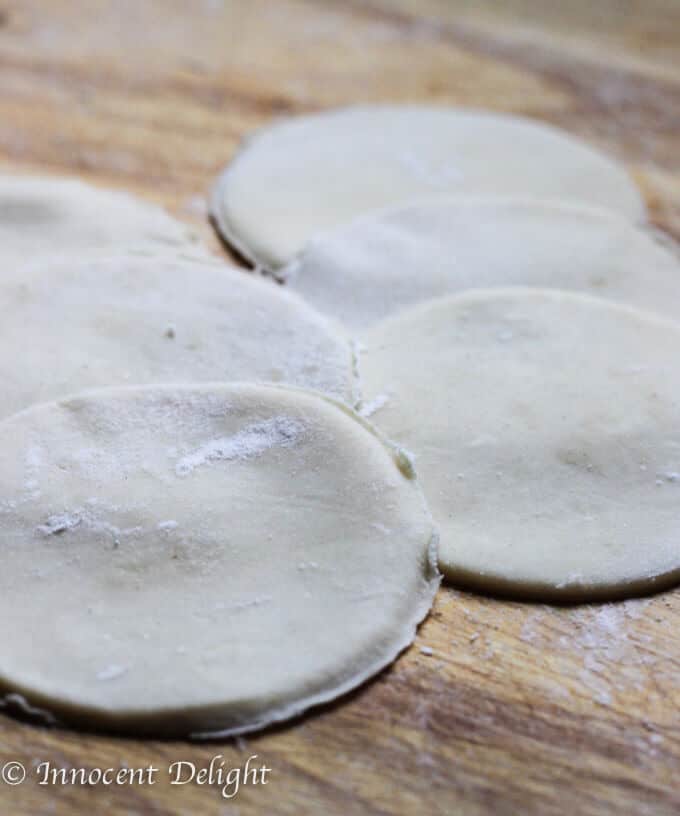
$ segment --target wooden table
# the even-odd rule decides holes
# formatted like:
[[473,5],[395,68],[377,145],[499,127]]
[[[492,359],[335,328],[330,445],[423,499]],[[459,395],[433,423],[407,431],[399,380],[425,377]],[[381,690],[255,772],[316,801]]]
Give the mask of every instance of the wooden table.
[[[0,170],[75,174],[100,184],[128,189],[162,203],[186,219],[204,224],[203,194],[242,136],[275,116],[362,101],[428,101],[525,113],[560,125],[625,161],[646,193],[655,222],[680,238],[680,3],[675,0],[580,0],[562,3],[533,0],[386,0],[319,2],[293,0],[0,0]],[[21,761],[28,769],[25,783],[0,786],[0,812],[14,816],[53,814],[311,814],[536,815],[673,814],[680,812],[680,593],[612,605],[556,608],[491,600],[444,588],[412,648],[395,665],[361,690],[296,722],[255,737],[206,745],[129,740],[51,730],[0,716],[0,762]],[[253,755],[272,769],[267,785],[246,785],[229,801],[216,785],[169,785],[167,765],[180,759],[204,767],[218,753],[231,768]],[[154,786],[43,786],[34,767],[42,760],[59,767],[159,767]],[[220,245],[205,226],[202,231],[217,253]]]

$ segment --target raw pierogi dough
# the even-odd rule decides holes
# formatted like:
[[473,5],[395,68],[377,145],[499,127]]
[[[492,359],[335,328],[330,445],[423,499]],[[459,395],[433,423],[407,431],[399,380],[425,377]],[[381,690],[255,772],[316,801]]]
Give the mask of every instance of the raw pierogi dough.
[[280,272],[287,284],[317,308],[354,329],[366,327],[398,311],[428,299],[472,288],[519,285],[579,290],[655,311],[680,320],[680,262],[670,240],[617,214],[588,207],[522,199],[489,199],[469,200],[434,200],[369,214],[310,241],[301,254]]
[[407,462],[350,411],[313,393],[269,386],[216,385],[107,389],[28,409],[0,424],[0,618],[0,685],[66,721],[119,730],[168,734],[247,731],[293,715],[347,691],[381,669],[412,641],[417,623],[426,615],[438,583],[431,518]]
[[352,402],[354,382],[352,354],[348,341],[333,330],[325,318],[276,284],[250,276],[217,262],[179,260],[166,253],[149,258],[132,255],[42,262],[0,277],[0,308],[3,314],[3,342],[0,348],[0,418],[40,401],[57,398],[90,386],[238,380],[283,382],[319,390]]
[[123,192],[102,189],[69,178],[0,175],[0,279],[9,267],[45,255],[52,257],[62,254],[73,256],[83,252],[132,248],[159,249],[190,247],[197,239],[190,228],[158,207]]
[[292,259],[315,233],[332,228],[369,211],[429,196],[523,195],[599,205],[635,219],[644,216],[643,200],[625,170],[613,160],[552,126],[520,117],[470,110],[409,106],[367,106],[332,111],[288,120],[259,132],[245,144],[214,186],[210,213],[224,237],[247,258],[267,268],[276,269]]
[[417,472],[441,532],[440,567],[449,578],[479,589],[567,599],[620,596],[669,584],[680,579],[680,326],[652,315],[582,294],[517,288],[479,291],[428,302],[379,324],[368,334],[360,368],[366,393],[374,398],[374,422],[413,453]]

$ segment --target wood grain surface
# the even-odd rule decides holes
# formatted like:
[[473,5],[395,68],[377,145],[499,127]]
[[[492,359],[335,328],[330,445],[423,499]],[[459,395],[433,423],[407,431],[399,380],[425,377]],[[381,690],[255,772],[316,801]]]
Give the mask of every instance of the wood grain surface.
[[[655,223],[680,238],[680,3],[675,0],[481,0],[383,0],[323,2],[287,0],[0,0],[0,171],[74,174],[99,184],[128,189],[163,204],[188,221],[205,224],[204,192],[243,136],[276,116],[363,101],[427,101],[524,113],[557,124],[624,160],[645,192]],[[676,814],[680,812],[680,593],[616,604],[559,608],[486,599],[444,587],[415,644],[395,665],[359,691],[289,725],[247,739],[209,744],[138,741],[47,728],[0,716],[0,763],[22,761],[28,774],[23,785],[0,784],[0,813],[13,816],[57,814],[220,814],[425,815]],[[179,759],[202,768],[216,755],[235,768],[253,754],[270,768],[267,785],[247,783],[229,800],[216,784],[170,786],[166,768]],[[44,760],[62,768],[159,767],[155,785],[41,785],[36,765]],[[205,225],[202,234],[217,253],[223,250]]]

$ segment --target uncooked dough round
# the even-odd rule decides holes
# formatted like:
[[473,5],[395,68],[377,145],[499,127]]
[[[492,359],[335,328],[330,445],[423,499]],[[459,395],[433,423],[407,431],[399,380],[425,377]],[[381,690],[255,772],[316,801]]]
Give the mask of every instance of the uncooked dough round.
[[477,588],[529,596],[580,599],[625,595],[668,585],[680,579],[680,326],[653,315],[586,295],[548,290],[515,288],[484,290],[430,301],[377,325],[368,335],[360,369],[366,392],[376,397],[374,421],[389,436],[414,453],[416,469],[441,532],[440,567],[450,579]]
[[353,688],[390,662],[412,641],[416,624],[426,615],[438,583],[431,518],[406,461],[348,410],[308,391],[249,385],[105,389],[32,408],[0,423],[0,618],[0,685],[67,721],[118,730],[180,735],[196,732],[239,733],[281,720]]
[[431,196],[522,195],[588,203],[601,206],[633,218],[642,218],[645,208],[639,193],[624,169],[608,157],[554,127],[524,118],[479,111],[411,106],[376,106],[351,108],[295,118],[262,131],[248,141],[216,183],[211,202],[211,215],[225,238],[248,259],[274,270],[292,259],[315,233],[335,227],[368,211]]
[[282,382],[323,391],[352,402],[354,383],[352,352],[349,342],[330,326],[324,317],[278,285],[212,261],[181,260],[166,253],[149,258],[130,255],[45,262],[15,269],[12,274],[0,275],[0,310],[3,314],[2,341],[0,348],[0,418],[38,402],[54,399],[84,388],[115,385],[237,380]]
[[69,178],[0,175],[0,277],[10,265],[43,255],[76,254],[92,251],[127,249],[131,247],[163,249],[189,247],[198,240],[189,226],[173,218],[161,208],[122,192],[102,189]]
[[425,201],[370,214],[310,241],[297,258],[281,271],[282,278],[311,304],[353,329],[366,328],[381,319],[424,300],[473,288],[518,285],[580,290],[658,312],[680,320],[680,266],[678,252],[658,234],[613,213],[588,207],[531,200],[499,199]]

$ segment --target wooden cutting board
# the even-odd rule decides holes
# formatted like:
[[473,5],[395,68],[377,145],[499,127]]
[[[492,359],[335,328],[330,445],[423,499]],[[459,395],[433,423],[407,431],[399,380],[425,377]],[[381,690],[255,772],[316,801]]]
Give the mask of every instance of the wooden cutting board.
[[[279,0],[0,0],[0,170],[74,174],[100,184],[136,191],[196,223],[217,253],[221,248],[205,224],[204,193],[241,138],[275,116],[364,101],[427,101],[524,113],[556,124],[625,160],[646,194],[655,222],[680,238],[680,4],[675,0],[574,0],[560,4],[529,0],[385,0],[322,2]],[[14,816],[52,814],[324,814],[447,814],[541,814],[677,814],[680,810],[680,592],[612,605],[560,608],[489,600],[444,587],[414,646],[396,664],[362,689],[287,726],[247,739],[203,745],[118,739],[43,728],[0,716],[0,763],[22,762],[28,775],[22,785],[0,784],[0,812]],[[228,800],[216,784],[169,785],[168,765],[182,760],[202,769],[218,754],[228,768],[240,766],[252,755],[271,769],[265,785],[246,784]],[[158,767],[155,785],[41,785],[36,765],[47,760],[56,768]]]

